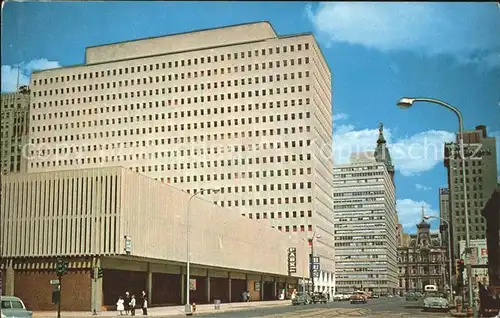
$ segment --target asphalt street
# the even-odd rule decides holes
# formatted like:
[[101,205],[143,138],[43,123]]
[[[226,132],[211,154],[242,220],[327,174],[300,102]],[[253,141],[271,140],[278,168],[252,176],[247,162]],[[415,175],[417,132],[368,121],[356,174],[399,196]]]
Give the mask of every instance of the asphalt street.
[[380,299],[372,299],[366,304],[351,304],[348,302],[332,302],[325,304],[316,304],[300,306],[293,306],[289,305],[276,307],[258,308],[253,308],[248,310],[232,311],[216,313],[198,314],[194,315],[198,317],[254,318],[267,317],[285,318],[296,317],[306,318],[313,317],[373,317],[388,318],[392,317],[425,318],[433,318],[452,317],[448,312],[423,312],[416,302],[408,302],[400,298],[382,298]]

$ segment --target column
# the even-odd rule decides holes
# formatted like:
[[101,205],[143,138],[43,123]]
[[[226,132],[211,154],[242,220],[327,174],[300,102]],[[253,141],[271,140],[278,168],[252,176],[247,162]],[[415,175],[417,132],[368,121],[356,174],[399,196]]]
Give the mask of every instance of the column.
[[207,271],[206,282],[206,289],[207,303],[209,304],[211,303],[210,299],[211,301],[210,288],[211,290],[210,285],[210,277],[208,273],[208,269]]
[[231,281],[230,274],[227,276],[229,276],[228,281],[228,302],[231,303],[232,301],[232,286]]
[[264,278],[265,277],[261,276],[260,283],[260,300],[263,301],[264,301],[265,297],[264,292],[264,282],[265,284]]
[[147,293],[147,297],[148,305],[151,305],[152,303],[152,287],[153,289],[152,282],[152,264],[148,262],[147,285],[146,283],[147,288],[146,293]]
[[15,272],[13,266],[13,261],[8,259],[7,263],[6,272],[5,278],[3,278],[4,282],[5,295],[8,296],[14,296],[15,292]]
[[91,288],[92,296],[91,294],[92,306],[92,310],[96,312],[100,312],[101,310],[102,303],[103,299],[102,284],[102,278],[98,278],[98,269],[101,268],[101,262],[100,258],[97,257],[93,259],[92,263],[93,265],[90,270],[94,272],[95,278],[91,280]]

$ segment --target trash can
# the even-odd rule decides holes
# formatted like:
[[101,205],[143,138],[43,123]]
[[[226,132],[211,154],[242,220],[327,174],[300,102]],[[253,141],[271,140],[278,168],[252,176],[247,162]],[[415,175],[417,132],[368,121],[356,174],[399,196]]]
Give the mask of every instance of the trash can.
[[215,298],[214,303],[215,310],[220,310],[220,308],[221,300],[217,299],[216,300]]

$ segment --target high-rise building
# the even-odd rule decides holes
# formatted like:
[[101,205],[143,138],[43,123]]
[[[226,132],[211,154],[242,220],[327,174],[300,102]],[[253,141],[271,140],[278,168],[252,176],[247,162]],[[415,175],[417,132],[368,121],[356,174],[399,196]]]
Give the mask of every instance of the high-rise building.
[[380,293],[394,293],[398,285],[397,248],[397,235],[398,221],[396,209],[395,189],[393,179],[393,168],[390,162],[390,156],[386,148],[383,132],[381,126],[377,148],[375,153],[368,153],[354,154],[349,164],[334,166],[334,193],[336,284],[337,292],[349,292],[355,289],[362,289]]
[[28,138],[28,123],[29,103],[30,97],[28,87],[21,87],[21,89],[13,93],[1,93],[1,121],[0,125],[1,129],[0,133],[1,137],[1,173],[4,174],[26,172],[26,161],[23,155]]
[[[485,219],[482,217],[481,212],[489,198],[497,186],[497,174],[496,141],[494,137],[488,137],[486,127],[481,125],[476,127],[475,131],[467,131],[464,133],[466,179],[469,221],[469,232],[471,240],[478,239],[485,239],[486,231]],[[466,239],[464,203],[462,175],[462,161],[460,156],[458,140],[459,136],[457,133],[457,142],[445,143],[445,157],[444,164],[447,169],[452,233],[452,248],[455,258],[459,258],[458,242]]]
[[443,220],[445,220],[450,224],[451,224],[450,213],[449,190],[446,188],[440,188],[439,191],[439,207],[440,217],[442,220],[440,220],[440,229],[442,229],[441,234],[445,246],[448,246],[448,233],[447,224]]
[[30,138],[32,143],[40,146],[32,151],[28,169],[32,172],[79,168],[123,166],[192,193],[202,188],[221,189],[218,193],[207,191],[204,198],[261,222],[268,222],[278,230],[307,239],[315,236],[314,250],[320,257],[321,274],[315,285],[322,290],[333,291],[334,275],[332,172],[331,146],[332,142],[332,99],[330,70],[312,34],[279,36],[267,21],[86,48],[85,64],[37,72],[32,75],[32,91]]

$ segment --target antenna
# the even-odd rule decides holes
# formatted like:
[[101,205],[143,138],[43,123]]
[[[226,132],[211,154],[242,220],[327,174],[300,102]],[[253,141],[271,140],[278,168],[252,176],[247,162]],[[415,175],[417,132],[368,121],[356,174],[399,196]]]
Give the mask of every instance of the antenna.
[[17,76],[16,91],[20,90],[19,89],[20,73],[20,68],[18,64],[17,71]]

